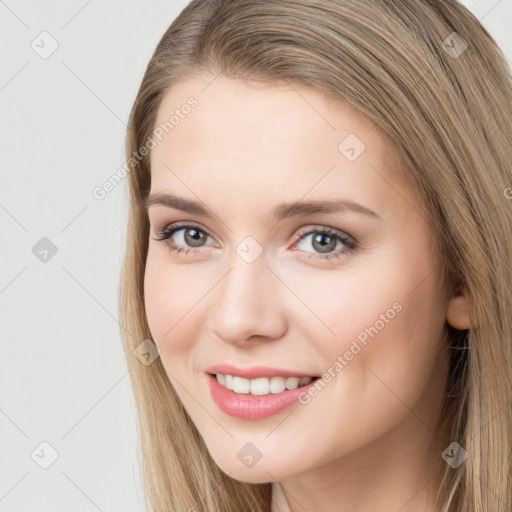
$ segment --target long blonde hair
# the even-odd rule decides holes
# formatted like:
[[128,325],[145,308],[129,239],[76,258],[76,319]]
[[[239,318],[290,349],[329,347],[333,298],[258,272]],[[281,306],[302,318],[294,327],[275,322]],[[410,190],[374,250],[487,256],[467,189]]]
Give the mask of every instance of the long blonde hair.
[[142,157],[138,153],[151,137],[161,99],[174,83],[202,71],[269,83],[285,80],[314,87],[326,95],[348,102],[362,113],[398,150],[404,164],[400,176],[415,186],[426,208],[431,229],[435,232],[445,285],[450,294],[463,293],[470,299],[473,328],[461,332],[447,326],[451,365],[445,396],[442,425],[448,440],[457,442],[469,453],[466,461],[454,470],[446,463],[442,481],[448,495],[441,512],[456,510],[498,512],[512,509],[511,455],[512,401],[512,152],[512,79],[504,55],[488,32],[465,7],[451,0],[194,0],[181,12],[162,37],[148,65],[130,115],[126,145],[129,176],[129,217],[120,295],[120,310],[124,347],[138,409],[144,481],[150,506],[157,512],[205,511],[210,512],[270,512],[272,483],[250,484],[232,479],[218,468],[170,383],[159,357],[150,365],[142,364],[133,352],[144,340],[151,338],[145,314],[143,284],[149,234],[147,211],[142,207],[151,183],[149,153]]

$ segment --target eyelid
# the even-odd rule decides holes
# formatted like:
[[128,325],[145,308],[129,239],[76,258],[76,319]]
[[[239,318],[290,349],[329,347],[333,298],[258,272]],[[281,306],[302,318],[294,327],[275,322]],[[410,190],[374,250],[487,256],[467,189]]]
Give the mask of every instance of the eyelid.
[[[325,225],[315,224],[310,224],[299,229],[294,236],[294,243],[298,242],[307,235],[317,231],[327,232],[340,237],[341,238],[348,238],[356,244],[359,243],[357,239],[345,231]],[[168,232],[172,230],[178,230],[178,228],[194,227],[204,232],[213,239],[217,238],[206,228],[201,224],[194,221],[177,221],[166,225],[157,232],[161,233]]]
[[196,228],[201,231],[205,233],[214,240],[216,238],[211,234],[209,230],[199,223],[192,221],[178,221],[167,224],[161,229],[156,230],[157,234],[161,234],[175,230],[176,231],[183,228],[192,227]]
[[348,233],[339,229],[324,225],[318,225],[312,224],[310,225],[299,229],[295,236],[299,240],[311,233],[319,231],[322,232],[326,232],[333,235],[348,239],[352,241],[356,244],[358,244],[358,240],[354,237]]

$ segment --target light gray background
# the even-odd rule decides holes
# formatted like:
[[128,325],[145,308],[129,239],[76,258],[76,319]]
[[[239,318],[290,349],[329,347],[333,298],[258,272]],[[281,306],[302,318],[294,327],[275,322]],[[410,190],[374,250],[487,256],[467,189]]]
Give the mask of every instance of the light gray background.
[[[83,0],[40,2],[24,0],[0,1],[0,103],[1,113],[0,134],[2,185],[0,189],[0,217],[2,232],[0,276],[1,345],[0,362],[0,512],[98,511],[127,512],[143,511],[135,406],[121,344],[117,301],[127,208],[124,182],[100,202],[91,193],[124,163],[124,140],[127,118],[148,61],[161,35],[185,5],[187,0],[117,1]],[[463,1],[491,33],[512,63],[512,0],[467,0]],[[33,247],[45,236],[58,248],[56,254],[43,263],[33,252]],[[38,465],[51,462],[52,450],[41,443],[48,442],[59,456],[46,470]],[[47,59],[39,54],[50,50],[53,39],[59,46]]]

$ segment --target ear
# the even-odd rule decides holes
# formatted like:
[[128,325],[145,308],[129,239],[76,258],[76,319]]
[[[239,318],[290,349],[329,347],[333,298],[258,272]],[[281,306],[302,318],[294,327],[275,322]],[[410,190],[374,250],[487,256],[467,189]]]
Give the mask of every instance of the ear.
[[472,325],[470,317],[469,302],[464,295],[457,295],[452,297],[448,305],[446,316],[446,319],[449,325],[458,330],[463,330],[470,329]]

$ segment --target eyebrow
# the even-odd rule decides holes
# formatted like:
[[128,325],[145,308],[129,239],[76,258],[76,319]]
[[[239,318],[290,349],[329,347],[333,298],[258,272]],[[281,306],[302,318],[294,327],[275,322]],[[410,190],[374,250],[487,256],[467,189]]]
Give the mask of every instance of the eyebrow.
[[[285,203],[281,203],[274,208],[273,213],[273,217],[274,221],[279,221],[286,218],[295,217],[306,216],[319,213],[336,213],[353,212],[361,214],[377,219],[382,220],[380,216],[370,209],[356,202],[346,199],[338,199],[336,200],[321,200],[301,201]],[[193,214],[207,218],[213,219],[214,215],[206,208],[200,202],[183,198],[166,193],[156,193],[147,197],[143,202],[143,207],[147,210],[151,206],[156,205],[160,205],[181,210],[188,213]]]

